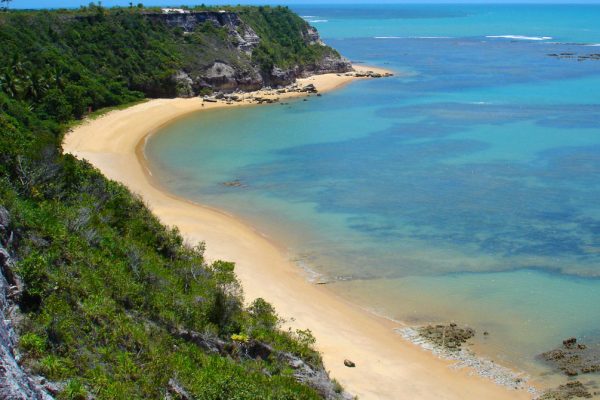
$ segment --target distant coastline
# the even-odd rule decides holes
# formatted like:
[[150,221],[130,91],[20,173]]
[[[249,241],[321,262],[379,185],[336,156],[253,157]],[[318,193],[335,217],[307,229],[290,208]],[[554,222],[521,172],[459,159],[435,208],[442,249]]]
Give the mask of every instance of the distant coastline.
[[[531,397],[523,391],[510,391],[480,377],[470,376],[466,370],[457,371],[449,369],[450,362],[438,359],[400,338],[393,330],[403,328],[400,324],[376,316],[344,301],[325,288],[308,283],[297,268],[277,246],[244,222],[218,210],[195,204],[165,191],[154,181],[145,163],[143,149],[147,137],[178,118],[198,111],[250,105],[250,101],[228,104],[224,101],[204,102],[198,98],[185,99],[156,99],[123,110],[111,112],[100,118],[83,123],[66,136],[63,145],[64,151],[87,160],[110,178],[125,184],[134,192],[140,194],[149,207],[165,224],[178,227],[185,238],[192,243],[206,241],[208,259],[224,259],[236,262],[236,273],[241,281],[248,300],[262,296],[274,305],[281,316],[288,319],[288,326],[311,330],[317,338],[317,348],[322,352],[325,365],[347,390],[363,399],[375,398],[448,399],[478,398],[493,399],[523,399]],[[300,79],[300,85],[312,84],[320,92],[334,90],[358,78],[341,74],[326,74]],[[306,93],[291,92],[278,94],[260,91],[253,96],[278,97],[283,100],[306,96]],[[354,67],[359,71],[387,72],[368,67]],[[357,363],[355,369],[344,366],[345,358]]]

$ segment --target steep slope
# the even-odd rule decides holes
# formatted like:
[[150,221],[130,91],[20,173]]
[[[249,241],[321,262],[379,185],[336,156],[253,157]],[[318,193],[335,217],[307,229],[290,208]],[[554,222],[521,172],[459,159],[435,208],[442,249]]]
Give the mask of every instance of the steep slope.
[[[61,138],[71,122],[93,109],[130,103],[146,96],[177,96],[182,86],[174,77],[199,71],[192,79],[192,90],[211,90],[219,86],[202,68],[214,69],[217,60],[243,76],[246,67],[259,74],[263,83],[272,78],[275,67],[299,74],[312,70],[323,54],[336,54],[314,41],[315,35],[302,31],[285,40],[278,30],[268,33],[270,26],[288,26],[286,9],[240,9],[238,14],[217,15],[224,23],[203,22],[196,25],[190,35],[150,9],[114,10],[91,7],[76,11],[7,13],[0,15],[0,270],[0,305],[3,321],[0,325],[0,393],[8,398],[115,399],[179,398],[298,399],[343,397],[342,389],[324,372],[320,356],[312,348],[313,338],[309,331],[279,331],[279,320],[272,307],[260,298],[246,308],[232,263],[220,261],[209,264],[204,260],[203,247],[187,247],[178,232],[161,225],[140,200],[119,184],[109,181],[86,163],[60,153]],[[246,44],[233,44],[233,36],[242,38]],[[234,85],[221,83],[230,88],[243,86],[236,78]],[[226,25],[235,20],[236,35]],[[210,42],[194,41],[194,35]],[[240,65],[227,61],[241,58]],[[204,13],[209,20],[218,14]]]

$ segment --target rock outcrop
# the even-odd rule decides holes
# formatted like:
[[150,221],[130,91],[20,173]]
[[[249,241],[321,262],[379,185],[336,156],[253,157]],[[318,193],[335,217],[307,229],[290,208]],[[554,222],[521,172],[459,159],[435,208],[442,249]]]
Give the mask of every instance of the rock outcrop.
[[466,327],[459,327],[456,323],[451,323],[447,325],[442,324],[425,326],[418,329],[419,334],[424,338],[436,345],[449,350],[458,350],[466,341],[475,336],[475,332],[472,328]]
[[581,343],[578,343],[576,337],[563,340],[562,346],[539,355],[539,358],[554,369],[563,373],[568,376],[575,376],[579,374],[594,373],[600,372],[600,348],[597,346],[591,347]]
[[[233,12],[201,11],[203,12],[169,13],[145,13],[146,17],[158,23],[163,23],[170,27],[182,30],[184,35],[192,35],[200,24],[209,23],[220,29],[224,29],[228,36],[228,46],[234,47],[218,51],[222,54],[227,54],[229,58],[223,56],[219,59],[209,59],[202,55],[187,54],[191,61],[182,64],[182,69],[172,76],[177,85],[176,96],[185,97],[196,95],[206,90],[231,92],[237,90],[252,91],[266,86],[275,87],[285,86],[294,82],[296,78],[325,73],[345,73],[353,70],[350,61],[333,51],[326,52],[320,60],[308,65],[296,65],[286,68],[275,66],[269,71],[259,68],[253,59],[253,52],[261,44],[261,38],[249,24],[245,23],[239,15]],[[310,25],[298,32],[307,46],[325,46],[315,28]]]
[[258,46],[260,39],[256,32],[248,25],[244,23],[236,13],[232,12],[218,12],[205,11],[201,12],[175,13],[147,13],[146,16],[151,19],[162,22],[171,27],[181,28],[186,33],[192,33],[198,25],[208,22],[213,23],[215,26],[227,28],[229,34],[235,41],[239,50],[251,55],[252,50]]
[[19,295],[21,288],[21,283],[13,272],[14,263],[8,248],[12,238],[12,233],[10,229],[10,215],[4,207],[0,206],[0,317],[0,399],[23,400],[50,400],[54,398],[42,387],[40,379],[34,378],[20,367],[18,360],[17,346],[18,340],[12,321],[17,320],[18,309],[14,301]]
[[570,400],[576,398],[592,398],[593,396],[585,386],[581,382],[577,381],[572,381],[574,382],[569,382],[554,389],[549,390],[544,393],[538,400]]

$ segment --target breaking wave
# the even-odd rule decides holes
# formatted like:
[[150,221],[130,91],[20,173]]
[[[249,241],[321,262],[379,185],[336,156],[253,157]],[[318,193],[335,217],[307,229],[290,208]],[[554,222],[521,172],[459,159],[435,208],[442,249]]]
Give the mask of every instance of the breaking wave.
[[544,36],[540,37],[534,36],[512,35],[490,35],[485,37],[490,38],[500,38],[518,40],[528,40],[537,41],[550,40],[553,38],[549,36]]

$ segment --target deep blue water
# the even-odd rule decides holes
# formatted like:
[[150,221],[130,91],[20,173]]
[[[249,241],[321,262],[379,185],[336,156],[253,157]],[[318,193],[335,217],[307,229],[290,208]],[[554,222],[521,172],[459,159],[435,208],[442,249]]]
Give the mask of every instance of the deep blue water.
[[[347,297],[390,316],[412,322],[455,320],[493,333],[484,343],[484,352],[535,372],[534,356],[574,334],[589,342],[600,342],[600,83],[600,61],[577,58],[600,52],[600,6],[478,5],[390,5],[386,6],[306,6],[294,8],[320,29],[325,40],[353,61],[386,67],[398,72],[395,78],[358,82],[339,91],[305,102],[248,109],[218,111],[181,120],[151,139],[146,151],[161,180],[176,193],[238,213],[267,233],[284,241],[300,264],[337,282],[331,286]],[[221,183],[237,179],[244,183],[244,188],[227,188]]]

